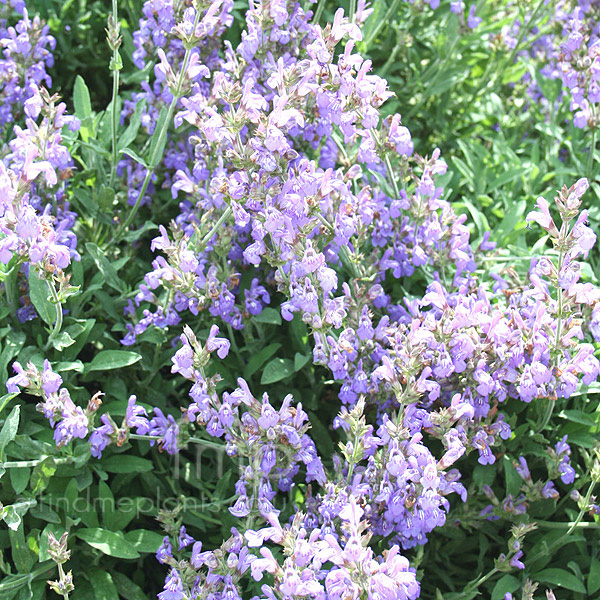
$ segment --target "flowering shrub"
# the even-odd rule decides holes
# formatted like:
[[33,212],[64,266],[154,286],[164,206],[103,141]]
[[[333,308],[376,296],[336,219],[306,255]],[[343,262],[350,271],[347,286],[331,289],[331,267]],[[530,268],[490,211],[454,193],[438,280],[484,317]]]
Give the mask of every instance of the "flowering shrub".
[[[1,4],[0,41],[3,47],[0,173],[0,279],[2,283],[0,375],[8,393],[0,398],[0,475],[7,484],[1,493],[3,598],[79,598],[403,600],[422,598],[533,598],[539,584],[585,595],[600,590],[600,566],[592,534],[600,513],[593,491],[600,478],[596,381],[600,372],[600,290],[596,284],[594,71],[595,26],[580,16],[596,9],[589,2],[565,18],[563,2],[553,16],[569,32],[557,58],[526,45],[543,8],[541,2],[523,17],[509,1],[499,8],[513,23],[508,29],[481,6],[461,2],[353,3],[345,8],[272,0],[253,1],[245,13],[231,0],[146,0],[135,24],[119,17],[118,1],[113,0],[106,30],[113,95],[105,108],[82,72],[65,102],[51,91],[54,39],[47,25],[19,2]],[[557,64],[570,97],[560,91],[543,106],[583,111],[592,134],[584,167],[563,155],[561,178],[548,172],[542,189],[511,198],[513,175],[498,177],[486,152],[507,147],[500,126],[491,146],[455,141],[464,155],[445,157],[439,146],[449,148],[453,132],[482,130],[476,112],[489,109],[476,83],[461,100],[478,109],[433,135],[420,125],[440,90],[451,88],[458,71],[444,74],[455,48],[496,47],[504,42],[513,52],[485,83],[504,102],[528,88],[526,124],[532,132],[541,121],[532,80],[513,68],[523,62],[540,78]],[[418,62],[407,48],[401,69],[423,69],[432,89],[408,101],[376,49],[398,14],[405,19],[413,41],[424,19],[454,41],[441,61],[432,60],[426,47]],[[494,184],[505,205],[488,210],[486,186]],[[534,142],[537,151],[564,142],[544,131]],[[532,149],[523,135],[511,151],[516,158]],[[558,189],[553,204],[546,199],[547,184]]]

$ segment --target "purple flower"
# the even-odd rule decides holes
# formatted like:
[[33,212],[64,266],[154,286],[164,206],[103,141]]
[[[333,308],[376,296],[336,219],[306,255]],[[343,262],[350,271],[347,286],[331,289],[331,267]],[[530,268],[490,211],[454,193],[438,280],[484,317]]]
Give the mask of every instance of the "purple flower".
[[164,564],[166,563],[168,558],[173,558],[171,542],[168,536],[165,536],[161,545],[156,553],[156,557],[159,563]]
[[530,473],[526,459],[523,457],[519,457],[519,464],[516,468],[516,470],[523,480],[527,481],[531,479]]
[[7,380],[6,385],[8,393],[19,393],[21,387],[26,387],[30,385],[29,379],[20,363],[15,361],[12,366],[12,367],[16,374],[15,376],[11,377]]
[[523,555],[523,551],[519,550],[511,559],[510,561],[510,565],[518,569],[524,569],[525,567],[524,563],[520,561],[520,559]]
[[206,343],[206,349],[209,353],[216,350],[219,358],[224,359],[228,354],[230,347],[230,342],[225,338],[220,338],[216,337],[219,332],[218,326],[212,324],[210,331],[209,336]]
[[101,458],[102,453],[106,447],[110,444],[112,437],[117,434],[117,432],[106,414],[102,414],[101,419],[102,425],[93,431],[89,439],[91,447],[91,455],[97,458]]
[[267,398],[265,396],[261,409],[261,415],[258,419],[258,424],[265,430],[276,425],[279,421],[279,416],[278,414],[269,403]]
[[542,497],[547,498],[558,499],[559,494],[554,485],[553,481],[548,481],[544,486],[542,490]]
[[75,405],[67,393],[64,397],[64,402],[61,415],[62,419],[55,429],[54,436],[55,441],[58,447],[65,445],[75,438],[79,438],[83,439],[87,436],[89,423],[88,418],[81,407]]
[[251,510],[251,502],[246,495],[240,495],[233,506],[229,508],[230,513],[237,517],[241,518],[246,516],[250,514]]
[[128,405],[126,411],[126,423],[128,428],[136,428],[136,433],[140,435],[148,434],[150,426],[147,417],[146,409],[136,404],[136,395],[131,395],[128,400]]
[[44,393],[48,396],[58,391],[63,382],[62,377],[58,374],[53,372],[49,361],[46,359],[44,362],[44,369],[42,373],[42,389]]
[[334,600],[344,600],[347,598],[358,598],[359,591],[357,586],[353,581],[348,571],[344,568],[337,568],[329,571],[325,579],[325,586],[327,591],[328,597]]
[[194,538],[187,534],[185,526],[182,525],[180,529],[179,536],[179,550],[183,549],[194,542]]
[[179,373],[184,377],[190,379],[193,377],[194,369],[194,354],[193,350],[189,344],[185,335],[181,335],[181,339],[183,346],[175,354],[172,358],[173,365],[171,369],[171,373]]
[[[159,408],[154,407],[154,417],[150,420],[149,427],[150,427],[149,434],[153,436],[158,436],[162,438],[159,443],[160,448],[165,450],[170,454],[176,454],[178,451],[178,442],[177,437],[179,433],[179,427],[172,415],[165,416]],[[152,440],[150,445],[154,445],[154,440]]]
[[176,569],[172,568],[165,581],[164,590],[158,594],[159,600],[182,600],[186,597],[183,592],[183,586],[179,575]]

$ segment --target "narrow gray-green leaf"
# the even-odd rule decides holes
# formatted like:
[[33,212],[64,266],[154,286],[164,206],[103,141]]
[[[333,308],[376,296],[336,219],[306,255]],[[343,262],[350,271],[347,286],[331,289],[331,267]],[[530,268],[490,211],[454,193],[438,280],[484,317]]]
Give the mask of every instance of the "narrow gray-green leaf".
[[100,352],[94,357],[90,363],[85,366],[85,372],[110,370],[122,368],[129,366],[137,362],[142,358],[140,354],[131,351],[117,350],[105,350]]
[[102,275],[103,275],[108,285],[121,293],[125,287],[122,281],[119,277],[116,270],[110,262],[104,255],[98,246],[94,243],[88,242],[86,244],[86,248],[92,257]]
[[294,362],[289,359],[279,358],[275,358],[267,364],[262,374],[261,380],[261,384],[267,384],[274,383],[286,378],[294,373]]
[[20,405],[16,405],[13,409],[5,421],[0,432],[0,461],[3,461],[5,457],[5,449],[8,443],[15,439],[17,433],[20,417]]
[[548,568],[537,573],[532,577],[536,580],[565,588],[580,593],[586,593],[586,589],[582,581],[581,581],[573,574],[565,570],[557,568]]
[[121,533],[114,532],[98,528],[88,528],[77,531],[76,536],[86,542],[91,546],[107,555],[119,558],[129,559],[138,558],[139,554],[135,549],[125,538]]
[[49,299],[50,294],[49,285],[47,281],[38,277],[38,271],[31,269],[29,276],[29,284],[30,298],[36,310],[42,319],[49,325],[53,325],[56,319],[56,307]]

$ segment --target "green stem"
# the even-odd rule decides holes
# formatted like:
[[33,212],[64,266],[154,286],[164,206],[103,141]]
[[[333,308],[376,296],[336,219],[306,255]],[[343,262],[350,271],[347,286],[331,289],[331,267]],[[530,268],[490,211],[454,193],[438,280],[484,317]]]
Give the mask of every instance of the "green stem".
[[[13,461],[7,461],[0,464],[0,468],[6,469],[15,468],[21,468],[34,467],[42,463],[46,459],[50,457],[48,455],[44,455],[38,459],[33,460]],[[68,457],[62,458],[54,458],[54,464],[58,465],[62,464],[66,464],[72,462],[72,458]]]
[[596,139],[596,126],[594,126],[592,130],[589,153],[588,154],[586,174],[589,182],[592,182],[594,155]]
[[[189,437],[187,441],[193,443],[210,448],[220,449],[224,449],[225,447],[224,443],[219,443],[208,440],[193,437]],[[129,433],[129,439],[132,439],[148,441],[154,440],[155,441],[159,441],[163,439],[161,436],[144,435]]]
[[468,113],[472,105],[479,95],[496,84],[499,76],[504,72],[505,66],[513,63],[519,50],[525,36],[530,29],[532,24],[540,9],[544,4],[545,0],[539,0],[535,8],[526,23],[520,29],[516,44],[507,60],[504,61],[500,68],[496,68],[494,77],[488,79],[487,75],[492,67],[498,67],[496,60],[492,65],[492,61],[488,61],[488,64],[481,78],[483,82],[488,81],[483,86],[475,90],[468,101],[465,105],[464,113]]
[[46,350],[50,347],[51,343],[58,335],[62,327],[63,322],[63,318],[62,305],[59,298],[55,288],[53,282],[48,282],[48,286],[50,290],[51,295],[56,308],[56,319],[53,330],[50,335],[44,348]]
[[390,67],[391,67],[395,60],[401,46],[397,43],[394,47],[389,57],[383,66],[379,71],[381,77],[385,78]]
[[[177,85],[173,93],[173,97],[168,109],[167,115],[161,127],[146,171],[146,175],[135,203],[126,219],[119,228],[111,241],[111,244],[118,242],[122,234],[132,222],[138,211],[151,179],[160,161],[164,143],[170,125],[173,118],[174,112],[181,93],[191,55],[192,48],[187,48],[184,57],[182,67],[178,75]],[[192,31],[195,31],[199,22],[202,11],[197,10]]]
[[218,230],[231,215],[232,214],[232,210],[231,206],[228,206],[211,229],[202,239],[199,244],[199,247],[197,251],[202,251]]
[[385,159],[385,163],[391,183],[393,188],[394,194],[394,199],[400,199],[400,194],[394,174],[389,154],[386,154]]
[[544,556],[553,550],[553,548],[560,546],[571,534],[577,527],[579,527],[584,515],[589,508],[590,499],[592,495],[596,483],[595,481],[591,481],[583,503],[576,520],[570,523],[569,527],[565,533],[533,557],[528,559],[529,564],[532,565],[535,561]]
[[[109,187],[114,189],[118,159],[118,142],[117,138],[118,130],[118,118],[117,107],[119,84],[120,71],[119,67],[120,59],[118,46],[116,42],[113,51],[112,67],[113,71],[113,83],[111,107],[111,123],[112,145],[112,154],[110,178],[109,183]],[[117,10],[118,0],[112,0],[112,13],[113,23],[116,28],[118,21],[118,15]]]
[[312,22],[316,24],[318,24],[324,10],[326,2],[326,0],[319,0],[319,2],[316,10],[313,17]]
[[600,523],[590,522],[581,522],[577,523],[576,521],[566,522],[537,521],[536,521],[537,525],[542,528],[557,529],[569,529],[573,530],[574,528],[591,529],[600,529]]
[[[63,567],[62,563],[58,563],[58,567],[59,575],[60,582],[63,582],[66,576]],[[69,600],[69,595],[67,591],[63,591],[61,595],[62,595],[64,600]]]
[[[393,0],[393,1],[388,10],[383,18],[379,20],[377,24],[367,40],[366,39],[364,43],[365,53],[371,44],[384,26],[390,24],[391,19],[397,8],[399,4],[400,0]],[[396,45],[395,49],[398,47]]]
[[349,248],[345,245],[339,247],[340,253],[340,257],[344,266],[349,270],[354,278],[359,279],[363,277],[359,267],[355,260],[353,260],[352,255]]
[[227,327],[229,338],[231,345],[231,347],[235,355],[239,355],[239,348],[235,340],[235,334],[232,327],[229,323],[227,323]]
[[[564,304],[564,300],[563,291],[559,283],[558,288],[558,296],[557,298],[558,308],[556,332],[554,346],[555,355],[554,362],[554,366],[556,367],[559,361],[559,354],[560,338],[562,331],[562,324]],[[546,426],[550,419],[554,409],[555,401],[548,398],[546,398],[547,403],[542,418],[536,428],[536,432],[541,432]],[[557,272],[559,275],[563,267],[564,259],[564,252],[561,248],[559,255],[558,264],[558,270]],[[564,232],[563,239],[566,239],[568,232],[563,230],[567,228],[566,222],[560,232]]]
[[19,298],[17,283],[17,275],[18,271],[14,266],[6,276],[4,280],[4,284],[7,301],[7,303],[11,311],[11,314],[15,315],[18,308],[18,296]]
[[45,566],[41,566],[30,573],[17,576],[13,575],[14,579],[10,581],[4,581],[0,583],[0,593],[4,594],[14,590],[17,590],[33,580],[43,573],[47,573],[53,569],[53,564],[48,560]]
[[458,599],[466,597],[468,593],[473,591],[477,589],[484,583],[499,571],[495,567],[487,573],[476,580],[467,584],[461,594],[455,598]]
[[356,0],[350,0],[349,13],[349,20],[351,23],[354,22],[356,10]]
[[510,261],[510,262],[518,260],[527,261],[531,261],[531,256],[483,256],[478,258],[479,261],[484,262],[505,262]]

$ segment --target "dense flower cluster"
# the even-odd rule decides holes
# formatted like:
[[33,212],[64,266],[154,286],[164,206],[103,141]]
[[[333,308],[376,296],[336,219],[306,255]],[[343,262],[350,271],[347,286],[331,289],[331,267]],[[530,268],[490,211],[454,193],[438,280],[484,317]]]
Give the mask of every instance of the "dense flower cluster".
[[38,410],[43,413],[54,429],[54,439],[58,447],[62,446],[77,438],[83,439],[87,436],[91,417],[101,404],[100,393],[91,398],[85,410],[74,404],[67,389],[62,386],[63,381],[61,376],[53,371],[49,362],[45,359],[42,373],[30,362],[25,370],[19,362],[13,363],[13,369],[16,374],[7,381],[7,389],[9,393],[18,393],[21,388],[26,389],[30,394],[41,396],[42,400],[37,406]]
[[[202,542],[194,542],[190,559],[176,562],[170,539],[166,538],[158,554],[159,561],[173,566],[167,578],[164,591],[158,596],[162,600],[182,600],[186,597],[197,598],[242,599],[238,585],[244,573],[249,573],[255,581],[270,580],[261,587],[263,599],[312,597],[337,599],[366,597],[370,600],[382,598],[396,598],[404,600],[414,600],[419,597],[420,586],[407,559],[400,554],[398,546],[393,546],[378,557],[368,545],[370,537],[368,523],[362,519],[365,511],[351,498],[341,506],[335,520],[338,533],[327,533],[317,528],[307,531],[302,524],[303,515],[299,512],[291,523],[282,526],[274,512],[266,516],[267,526],[257,530],[247,529],[243,535],[236,529],[232,529],[232,537],[214,551],[203,551]],[[270,550],[262,545],[268,541],[281,547],[285,558],[281,564]],[[260,547],[258,556],[252,551]],[[179,540],[179,551],[184,547]]]
[[49,27],[40,20],[39,15],[30,20],[23,2],[11,2],[10,5],[24,16],[13,26],[9,26],[6,19],[0,18],[0,47],[2,56],[0,63],[0,133],[4,130],[8,124],[19,120],[23,115],[23,110],[30,117],[27,105],[35,104],[35,98],[38,94],[38,88],[42,86],[51,86],[51,79],[46,70],[54,65],[54,59],[52,54],[56,41],[49,33]]
[[313,442],[306,433],[309,427],[308,418],[301,405],[292,406],[292,395],[286,396],[278,410],[272,406],[265,392],[261,401],[253,397],[245,380],[238,378],[239,387],[231,393],[225,392],[220,399],[216,392],[217,378],[207,379],[203,374],[203,368],[211,352],[216,352],[219,358],[225,358],[229,350],[229,340],[217,337],[218,328],[213,325],[205,345],[201,346],[189,328],[181,337],[182,346],[173,357],[173,371],[194,382],[189,394],[193,402],[188,406],[186,414],[188,421],[202,425],[211,436],[224,438],[228,455],[248,461],[236,486],[237,500],[230,512],[238,517],[244,517],[257,510],[264,516],[276,510],[271,502],[275,495],[272,482],[282,491],[289,491],[301,464],[305,464],[307,481],[314,480],[324,484],[325,474]]
[[66,104],[58,102],[58,96],[51,96],[43,86],[52,84],[45,68],[53,65],[53,58],[50,50],[54,48],[54,39],[48,33],[48,27],[36,16],[33,20],[29,18],[22,2],[11,2],[12,6],[24,16],[14,27],[8,25],[8,19],[0,19],[0,43],[3,49],[3,57],[0,61],[1,102],[0,115],[0,131],[11,125],[12,137],[0,156],[0,260],[8,274],[4,281],[4,286],[19,320],[24,321],[35,317],[36,313],[28,298],[27,285],[17,299],[18,279],[34,276],[65,284],[62,272],[73,259],[80,259],[76,247],[76,237],[72,231],[76,215],[71,210],[65,196],[65,185],[71,174],[73,162],[62,137],[62,130],[66,125],[72,131],[79,127],[77,119],[66,114]]
[[[598,126],[600,95],[600,24],[597,1],[586,0],[575,3],[564,0],[560,0],[553,5],[549,15],[549,23],[537,24],[540,19],[539,10],[527,12],[525,23],[518,20],[514,22],[511,29],[505,31],[504,39],[509,48],[516,48],[520,37],[531,38],[531,42],[519,49],[519,54],[530,56],[540,63],[540,72],[549,79],[557,79],[561,81],[573,115],[573,124],[580,129],[594,129]],[[529,94],[533,101],[547,105],[548,101],[536,81],[527,74],[524,79],[529,82]],[[530,27],[524,32],[523,27]]]
[[[451,12],[457,14],[463,27],[466,25],[469,29],[476,29],[481,22],[481,18],[476,15],[476,4],[470,4],[468,11],[466,14],[466,22],[465,19],[465,11],[467,6],[467,2],[460,0],[450,0],[449,3]],[[403,0],[412,4],[426,5],[435,10],[439,8],[441,4],[441,0]]]
[[[269,284],[283,294],[282,317],[290,321],[297,312],[313,333],[315,363],[327,366],[340,384],[340,401],[362,408],[361,396],[380,411],[378,428],[351,434],[359,414],[342,412],[338,424],[351,433],[334,479],[347,485],[329,483],[307,501],[306,530],[318,527],[314,540],[336,535],[337,520],[349,502],[361,501],[371,530],[405,547],[425,543],[429,532],[445,522],[449,493],[467,497],[457,469],[448,469],[462,456],[476,449],[481,465],[495,462],[491,447],[510,437],[512,431],[497,407],[506,400],[569,397],[581,379],[587,385],[597,377],[600,367],[590,345],[574,343],[584,335],[576,315],[584,307],[596,308],[599,294],[590,284],[579,284],[578,256],[586,256],[595,240],[583,212],[573,227],[587,183],[584,179],[556,198],[564,226],[550,225],[545,200],[529,217],[549,232],[560,255],[557,263],[550,256],[532,264],[528,281],[517,282],[495,275],[491,287],[473,275],[477,262],[464,221],[450,208],[434,179],[447,169],[437,149],[427,158],[414,155],[410,134],[397,115],[381,120],[378,109],[390,94],[383,80],[369,73],[370,64],[353,51],[361,31],[338,11],[333,24],[324,29],[312,24],[296,3],[279,10],[269,2],[255,4],[247,14],[248,30],[235,54],[227,45],[219,72],[212,71],[209,85],[182,98],[176,122],[191,124],[192,162],[173,175],[173,192],[187,194],[189,213],[169,232],[163,228],[151,246],[167,256],[158,258],[134,302],[159,304],[158,312],[147,311],[125,340],[128,344],[152,322],[160,326],[178,324],[182,308],[196,314],[203,309],[239,329],[245,312],[237,298],[270,300]],[[174,359],[174,370],[194,381],[188,419],[203,424],[212,435],[225,435],[230,453],[237,454],[243,445],[235,436],[237,409],[251,398],[246,384],[219,400],[200,368],[210,350],[199,346],[188,330]],[[242,519],[251,513],[255,499],[247,489],[261,490],[277,460],[266,435],[263,452],[249,462],[260,466],[264,479],[256,479],[257,468],[250,466],[238,483],[239,497],[231,512]],[[425,274],[426,294],[402,305],[392,305],[388,282],[419,272]],[[269,519],[273,498],[270,489],[258,499],[263,519]],[[426,444],[430,435],[443,441],[444,454],[436,459]],[[266,421],[255,416],[249,429],[258,436]],[[167,584],[179,589],[185,576],[175,572]],[[241,273],[252,272],[251,286],[241,289]],[[268,556],[261,554],[271,575],[279,572]],[[479,251],[490,252],[495,246],[485,239]],[[336,62],[335,47],[345,38],[345,46]],[[157,293],[160,286],[167,290],[167,307]],[[278,485],[285,491],[290,481],[285,472]],[[383,414],[391,408],[397,411],[396,423]],[[266,398],[256,414],[272,410]],[[510,555],[515,567],[520,556],[518,548]],[[555,494],[550,481],[544,494]],[[270,427],[278,426],[275,410]],[[176,81],[177,59],[171,68]]]
[[[600,375],[600,363],[585,338],[586,328],[600,340],[600,290],[582,281],[581,264],[597,240],[580,205],[589,181],[582,179],[556,196],[557,221],[544,197],[526,219],[546,232],[554,249],[531,261],[528,273],[485,271],[479,258],[497,251],[488,236],[473,250],[465,215],[457,215],[438,182],[448,167],[437,149],[421,157],[399,113],[383,117],[382,104],[394,94],[357,51],[368,7],[360,1],[350,19],[337,9],[333,22],[321,28],[297,1],[261,0],[251,3],[238,47],[222,40],[232,20],[233,1],[147,0],[135,39],[134,63],[141,69],[155,63],[152,77],[124,103],[122,119],[138,119],[150,148],[166,147],[163,162],[145,162],[124,150],[119,170],[134,210],[164,187],[180,200],[180,215],[167,227],[162,223],[149,248],[158,254],[124,310],[131,319],[122,344],[134,346],[149,327],[168,329],[173,341],[172,372],[191,382],[188,396],[171,413],[156,406],[150,412],[131,394],[120,425],[105,411],[94,424],[101,394],[92,397],[86,409],[76,405],[47,359],[42,369],[16,362],[6,388],[13,394],[23,389],[42,398],[38,408],[49,421],[58,447],[87,438],[92,456],[100,459],[107,448],[138,437],[173,455],[192,443],[217,443],[240,468],[229,513],[238,520],[228,540],[209,550],[173,520],[156,558],[170,568],[160,600],[242,598],[247,586],[261,584],[262,600],[325,599],[415,600],[421,592],[415,569],[400,552],[426,543],[436,528],[445,525],[453,499],[466,503],[469,493],[459,469],[462,458],[473,454],[481,467],[496,462],[495,450],[514,435],[504,408],[511,403],[522,409],[534,402],[542,408],[538,431],[545,429],[557,398],[569,398]],[[62,321],[61,293],[68,280],[62,271],[79,257],[64,186],[73,164],[61,132],[79,125],[31,73],[22,101],[26,120],[13,126],[14,138],[0,164],[0,261],[10,269],[43,279],[58,306],[54,336]],[[333,380],[341,408],[332,425],[343,441],[326,470],[311,435],[309,415],[291,394],[253,396],[246,377],[225,389],[214,356],[226,360],[238,331],[275,301],[283,320],[301,322],[308,330],[313,362]],[[566,436],[547,452],[549,480],[533,481],[525,456],[514,463],[521,490],[500,500],[489,485],[482,486],[482,502],[463,508],[464,524],[505,518],[514,524],[532,501],[559,497],[554,481],[575,482]],[[507,552],[495,561],[498,572],[523,568],[523,538],[533,528],[515,523]],[[594,59],[572,87],[578,110],[591,101]],[[560,61],[572,64],[589,39],[574,24]],[[450,9],[464,21],[464,2],[450,2]],[[289,512],[281,499],[288,495],[301,505]],[[479,25],[472,5],[465,22],[469,28]],[[115,218],[124,229],[131,223],[118,213]],[[219,333],[225,323],[230,339]]]

